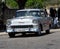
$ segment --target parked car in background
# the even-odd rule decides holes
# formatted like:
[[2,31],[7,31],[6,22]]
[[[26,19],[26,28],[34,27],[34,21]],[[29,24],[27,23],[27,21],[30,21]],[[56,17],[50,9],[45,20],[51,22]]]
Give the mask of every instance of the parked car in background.
[[15,18],[9,19],[7,20],[6,29],[7,34],[8,32],[9,37],[14,37],[16,35],[14,34],[21,33],[24,35],[27,33],[35,33],[37,35],[41,35],[41,31],[45,30],[47,32],[45,33],[50,33],[50,27],[52,19],[50,17],[46,16],[45,15],[45,10],[43,9],[24,9],[20,10],[17,10],[16,13]]

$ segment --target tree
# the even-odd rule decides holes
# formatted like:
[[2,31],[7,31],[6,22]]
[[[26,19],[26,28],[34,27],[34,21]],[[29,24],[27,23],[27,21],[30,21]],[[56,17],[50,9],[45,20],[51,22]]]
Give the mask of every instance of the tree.
[[15,9],[19,8],[17,3],[13,0],[4,0],[6,1],[6,5],[8,8]]
[[25,8],[43,8],[43,1],[45,0],[27,0],[26,5],[25,3]]

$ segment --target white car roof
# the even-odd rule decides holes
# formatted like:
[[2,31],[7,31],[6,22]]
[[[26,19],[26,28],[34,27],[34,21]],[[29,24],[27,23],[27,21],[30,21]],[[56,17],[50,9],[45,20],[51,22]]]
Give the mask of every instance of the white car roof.
[[15,12],[24,11],[44,11],[44,9],[20,9],[22,10],[18,10]]

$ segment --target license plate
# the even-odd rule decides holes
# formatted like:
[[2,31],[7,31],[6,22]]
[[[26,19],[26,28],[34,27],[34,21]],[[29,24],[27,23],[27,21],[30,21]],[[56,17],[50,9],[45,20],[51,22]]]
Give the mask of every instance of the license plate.
[[19,28],[21,29],[13,29],[18,32],[28,31],[30,29],[28,28],[21,28],[23,29]]

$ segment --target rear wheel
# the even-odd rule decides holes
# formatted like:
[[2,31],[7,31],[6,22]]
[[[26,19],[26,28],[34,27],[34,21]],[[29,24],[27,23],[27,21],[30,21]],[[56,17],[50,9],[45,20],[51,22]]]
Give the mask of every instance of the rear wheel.
[[8,33],[9,37],[15,37],[15,34],[13,33]]
[[46,33],[49,34],[50,32],[50,30],[46,30]]

